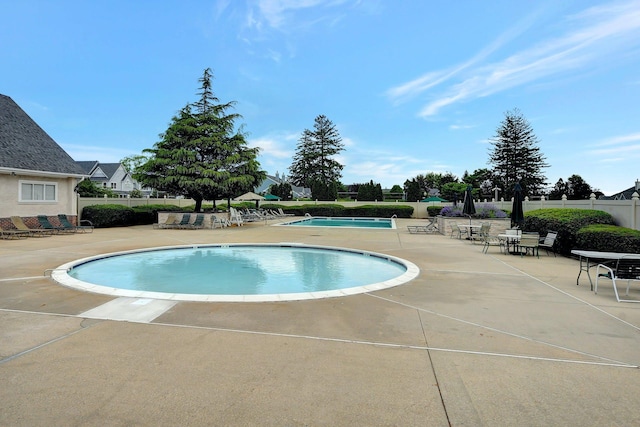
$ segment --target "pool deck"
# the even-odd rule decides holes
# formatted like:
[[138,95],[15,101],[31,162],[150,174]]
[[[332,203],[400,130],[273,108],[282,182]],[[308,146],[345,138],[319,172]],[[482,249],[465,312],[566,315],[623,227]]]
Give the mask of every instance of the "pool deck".
[[[441,235],[410,234],[405,227],[421,220],[398,220],[397,230],[370,230],[303,227],[274,227],[261,223],[216,230],[161,230],[146,226],[97,230],[93,233],[0,241],[0,426],[167,426],[182,425],[357,426],[392,425],[406,426],[551,425],[640,425],[640,304],[616,302],[609,282],[594,295],[584,273],[577,287],[578,260],[540,254],[540,258],[503,255],[494,246],[484,255],[479,245]],[[80,258],[109,252],[159,246],[226,242],[231,243],[290,242],[354,248],[389,254],[415,263],[421,270],[417,279],[397,287],[346,297],[286,302],[188,302],[116,297],[87,293],[56,285],[44,271]]]

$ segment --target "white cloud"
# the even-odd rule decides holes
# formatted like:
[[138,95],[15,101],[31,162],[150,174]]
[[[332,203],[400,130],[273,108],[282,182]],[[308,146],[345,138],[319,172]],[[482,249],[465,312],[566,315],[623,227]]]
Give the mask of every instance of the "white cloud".
[[606,146],[623,144],[629,142],[640,141],[640,133],[633,133],[633,134],[618,136],[608,138],[595,145],[597,146]]
[[431,71],[417,79],[388,90],[387,94],[395,101],[412,97],[442,85],[460,75],[452,84],[446,87],[421,109],[418,116],[427,117],[435,115],[443,108],[450,105],[486,96],[547,77],[577,70],[589,70],[601,63],[613,61],[622,53],[628,53],[630,49],[640,46],[640,11],[637,0],[623,3],[612,3],[588,9],[576,15],[568,17],[566,21],[557,25],[571,28],[563,35],[542,41],[497,62],[482,63],[488,56],[529,25],[530,20],[511,30],[468,61],[450,71]]
[[473,125],[450,125],[449,128],[451,130],[457,130],[470,129],[476,127]]
[[[305,26],[310,24],[299,21],[295,13],[305,9],[320,8],[327,9],[333,7],[352,2],[352,0],[335,0],[331,1],[321,0],[258,0],[256,9],[250,8],[248,13],[246,22],[249,27],[254,27],[259,30],[264,29],[263,22],[270,28],[274,29],[281,30],[293,22],[298,26]],[[317,22],[326,19],[325,18],[315,18],[313,22]],[[339,18],[334,15],[328,18],[333,21]]]
[[[619,147],[591,150],[590,153],[596,155],[613,155],[611,154],[630,156],[628,155],[640,154],[640,144],[635,144],[631,145],[627,145]],[[627,160],[630,158],[628,157],[620,160]]]
[[429,72],[416,79],[387,90],[386,94],[396,105],[410,99],[427,90],[451,79],[465,70],[482,61],[513,39],[517,37],[533,24],[534,18],[537,14],[532,14],[519,22],[467,61],[462,64],[447,70]]
[[351,147],[356,145],[356,143],[353,139],[346,137],[341,137],[342,143],[343,143],[345,147]]
[[290,141],[298,136],[297,135],[289,134],[281,134],[283,135],[271,136],[265,136],[257,138],[252,138],[248,140],[248,145],[251,147],[259,147],[261,150],[260,155],[263,157],[269,157],[279,159],[291,159],[293,156],[294,150]]

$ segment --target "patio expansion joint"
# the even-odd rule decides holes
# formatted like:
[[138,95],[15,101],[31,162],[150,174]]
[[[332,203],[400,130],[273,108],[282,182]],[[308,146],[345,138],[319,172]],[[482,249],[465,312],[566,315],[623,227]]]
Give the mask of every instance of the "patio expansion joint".
[[[82,323],[80,329],[76,330],[52,339],[41,344],[37,345],[5,358],[0,360],[0,365],[9,362],[27,354],[28,354],[75,335],[88,329],[96,325],[97,323],[90,324]],[[0,309],[0,311],[23,313],[35,314],[50,315],[55,315],[63,317],[78,317],[71,315],[65,315],[53,313],[46,313],[26,311],[16,310]]]
[[544,341],[502,330],[477,323],[458,318],[395,300],[389,298],[367,293],[366,295],[409,308],[458,322],[468,325],[484,329],[497,333],[528,341],[584,356],[600,360],[602,362],[541,357],[490,352],[485,352],[469,350],[426,347],[424,348],[431,351],[435,351],[503,357],[521,359],[581,364],[606,366],[630,368],[640,368],[640,366],[589,353]]
[[445,414],[448,424],[451,425],[451,421],[449,413],[445,399],[443,393],[437,371],[435,367],[431,353],[432,350],[430,349],[426,331],[425,332],[424,325],[420,310],[415,310],[420,323],[424,341],[427,346],[427,354],[432,373],[435,380],[436,385],[443,410]]

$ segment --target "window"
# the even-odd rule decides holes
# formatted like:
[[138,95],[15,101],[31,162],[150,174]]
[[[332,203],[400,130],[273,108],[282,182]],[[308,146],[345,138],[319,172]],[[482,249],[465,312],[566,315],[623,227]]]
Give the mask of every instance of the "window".
[[19,200],[22,202],[34,202],[38,201],[53,202],[57,202],[57,183],[42,182],[20,181],[20,193]]
[[116,189],[116,183],[111,183],[111,187],[112,189]]

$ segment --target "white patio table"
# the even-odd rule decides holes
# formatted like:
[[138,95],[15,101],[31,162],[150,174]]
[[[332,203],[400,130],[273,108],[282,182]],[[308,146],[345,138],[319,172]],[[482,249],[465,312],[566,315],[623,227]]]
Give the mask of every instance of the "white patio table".
[[[508,253],[514,253],[518,243],[519,243],[521,236],[521,234],[498,234],[498,238],[501,240],[505,241],[506,251]],[[513,250],[509,249],[513,246]]]
[[624,256],[636,258],[640,259],[640,254],[611,252],[605,252],[581,250],[572,250],[571,253],[579,257],[580,265],[580,270],[576,281],[576,285],[579,285],[579,279],[582,272],[586,270],[591,286],[591,290],[593,290],[593,282],[589,272],[589,269],[600,264],[605,264],[605,265],[614,263]]

